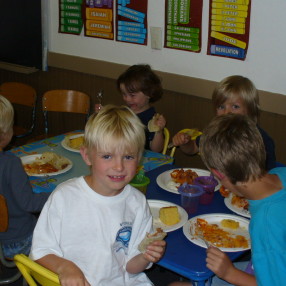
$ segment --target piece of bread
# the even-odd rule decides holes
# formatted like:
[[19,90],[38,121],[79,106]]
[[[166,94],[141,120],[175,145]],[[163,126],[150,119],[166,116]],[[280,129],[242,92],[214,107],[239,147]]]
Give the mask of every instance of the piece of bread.
[[170,207],[166,207],[160,208],[159,213],[159,217],[162,222],[167,225],[172,225],[176,224],[180,221],[180,217],[177,206],[168,206]]
[[155,132],[160,131],[160,127],[156,125],[156,123],[158,119],[160,116],[159,112],[158,114],[157,112],[153,117],[148,123],[148,130],[151,132]]
[[84,136],[79,136],[81,137],[71,138],[69,140],[69,146],[74,149],[81,149],[79,148],[83,145],[84,141]]
[[239,222],[235,221],[231,219],[223,219],[221,222],[221,226],[224,227],[232,229],[238,229],[239,227]]
[[141,242],[138,247],[138,250],[143,253],[146,251],[148,245],[154,241],[162,240],[166,237],[167,233],[162,230],[161,228],[157,228],[155,233],[151,234],[152,233],[146,233],[146,235],[144,239]]

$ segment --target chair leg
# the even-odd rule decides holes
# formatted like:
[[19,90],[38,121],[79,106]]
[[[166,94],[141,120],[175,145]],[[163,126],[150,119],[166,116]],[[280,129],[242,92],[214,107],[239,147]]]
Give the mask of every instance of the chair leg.
[[12,283],[18,280],[22,275],[20,271],[17,268],[17,267],[13,261],[9,261],[5,259],[3,253],[1,243],[0,244],[0,259],[1,267],[3,264],[3,267],[17,269],[17,271],[13,276],[8,277],[4,278],[0,278],[0,285],[7,285]]

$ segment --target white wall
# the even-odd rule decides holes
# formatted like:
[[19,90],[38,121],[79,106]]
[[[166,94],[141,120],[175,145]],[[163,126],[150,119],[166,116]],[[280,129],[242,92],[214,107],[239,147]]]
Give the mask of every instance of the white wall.
[[[150,44],[150,34],[149,32],[148,46],[143,46],[101,39],[89,38],[82,35],[78,36],[58,33],[58,0],[50,0],[49,5],[49,51],[59,53],[112,62],[129,65],[140,63],[148,63],[156,70],[215,81],[219,81],[226,76],[234,74],[240,74],[249,77],[255,84],[258,89],[286,95],[286,18],[285,14],[286,8],[286,0],[252,0],[251,11],[250,37],[249,42],[248,53],[245,61],[238,60],[207,55],[208,17],[209,1],[204,0],[202,27],[202,48],[200,53],[196,53],[162,48],[162,50],[152,50]],[[164,18],[165,0],[149,0],[148,13],[148,25],[158,27],[164,28]]]

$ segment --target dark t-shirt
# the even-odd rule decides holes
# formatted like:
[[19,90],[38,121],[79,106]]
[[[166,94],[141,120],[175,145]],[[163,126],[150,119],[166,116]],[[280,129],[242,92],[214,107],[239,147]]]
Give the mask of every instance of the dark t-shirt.
[[19,241],[31,235],[34,229],[37,219],[35,213],[40,213],[50,193],[45,193],[37,194],[33,193],[32,188],[27,175],[24,170],[20,159],[11,153],[0,152],[0,192],[5,198],[7,203],[9,219],[9,224],[7,232],[0,232],[0,239],[2,242],[9,243]]
[[150,141],[152,141],[154,137],[155,133],[156,132],[149,132],[148,127],[148,123],[153,117],[156,113],[154,107],[150,107],[150,108],[142,112],[137,114],[137,115],[141,121],[145,126],[145,138],[146,136],[145,149],[151,150],[150,149]]

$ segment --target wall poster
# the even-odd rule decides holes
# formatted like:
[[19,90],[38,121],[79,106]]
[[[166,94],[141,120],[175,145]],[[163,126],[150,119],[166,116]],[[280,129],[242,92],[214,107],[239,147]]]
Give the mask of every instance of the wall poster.
[[59,0],[59,33],[65,33],[79,35],[81,32],[83,27],[82,10],[82,4],[83,0]]
[[194,52],[200,52],[201,48],[201,32],[202,14],[203,0],[166,0],[165,5],[165,41],[164,48],[170,48],[184,50]]
[[117,41],[133,43],[136,44],[147,45],[147,16],[148,0],[116,0],[116,29],[117,35],[116,39]]
[[210,16],[209,25],[208,48],[208,55],[212,55],[232,58],[241,60],[245,60],[248,47],[249,37],[250,16],[251,0],[210,0],[209,18]]
[[85,13],[84,17],[85,17],[84,23],[85,29],[85,36],[97,38],[102,38],[112,40],[114,39],[113,16],[113,0],[85,0]]

